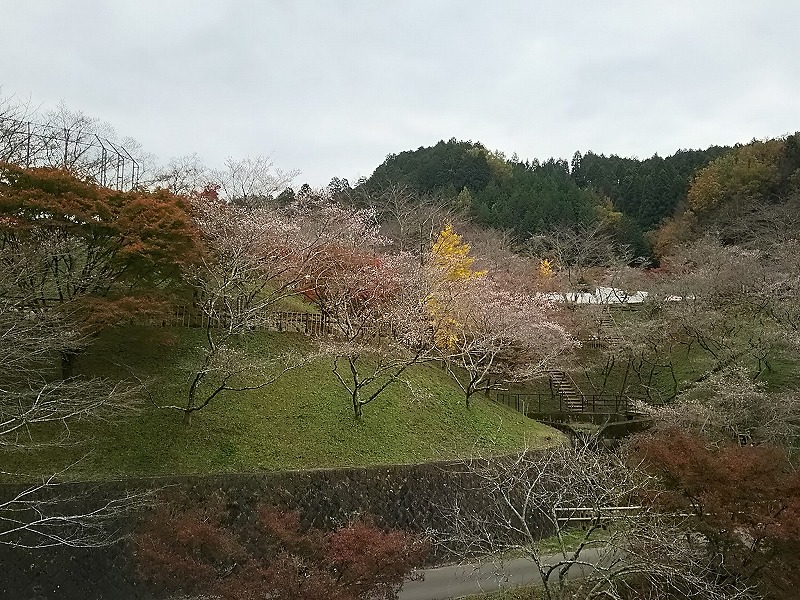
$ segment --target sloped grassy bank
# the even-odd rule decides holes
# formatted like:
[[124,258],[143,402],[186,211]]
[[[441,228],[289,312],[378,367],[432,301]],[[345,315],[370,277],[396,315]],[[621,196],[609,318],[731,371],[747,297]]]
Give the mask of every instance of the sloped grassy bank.
[[[467,411],[460,392],[444,371],[432,364],[417,366],[408,373],[409,387],[397,383],[366,408],[363,421],[354,421],[348,397],[332,375],[330,358],[317,357],[301,368],[288,372],[272,385],[257,391],[223,394],[186,424],[180,412],[161,409],[148,402],[138,414],[118,420],[72,424],[68,447],[3,451],[3,470],[19,474],[11,479],[21,480],[71,467],[60,477],[75,480],[96,480],[146,476],[226,473],[425,462],[479,454],[500,454],[525,447],[536,448],[562,442],[561,434],[481,397]],[[160,405],[182,404],[203,342],[203,331],[188,328],[128,326],[105,331],[90,350],[78,357],[77,370],[80,374],[121,379],[135,376],[146,382],[154,401]],[[299,334],[254,332],[241,341],[251,356],[267,356],[289,350],[312,355],[315,342]]]

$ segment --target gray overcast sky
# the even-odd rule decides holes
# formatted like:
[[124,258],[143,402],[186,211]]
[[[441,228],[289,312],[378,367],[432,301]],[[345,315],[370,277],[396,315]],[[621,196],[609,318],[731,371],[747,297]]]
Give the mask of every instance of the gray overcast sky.
[[434,144],[440,139],[470,139],[521,158],[571,157],[575,149],[640,157],[787,134],[800,129],[800,3],[796,0],[638,0],[557,2],[529,0],[283,0],[106,0],[3,0],[0,20],[1,94],[27,98],[47,109],[63,99],[69,107],[110,122],[121,136],[132,136],[163,160],[196,152],[212,168],[229,156],[270,155],[283,170],[300,169],[296,183],[326,184],[330,178],[368,176],[387,154]]

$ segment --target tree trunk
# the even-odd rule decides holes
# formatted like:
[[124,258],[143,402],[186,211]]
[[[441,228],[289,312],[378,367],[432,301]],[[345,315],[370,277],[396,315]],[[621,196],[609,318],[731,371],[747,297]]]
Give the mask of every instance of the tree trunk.
[[363,415],[363,405],[360,401],[358,390],[357,389],[352,392],[352,404],[354,412],[354,418],[357,420],[361,420]]
[[74,375],[74,363],[77,353],[72,351],[63,351],[60,353],[61,365],[61,375],[63,380],[71,379]]

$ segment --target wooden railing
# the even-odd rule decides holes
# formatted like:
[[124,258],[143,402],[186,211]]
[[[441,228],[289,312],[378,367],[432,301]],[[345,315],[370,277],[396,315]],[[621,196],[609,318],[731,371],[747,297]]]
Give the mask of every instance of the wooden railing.
[[[261,314],[254,314],[248,319],[246,330],[264,330],[286,332],[297,332],[317,336],[329,333],[329,327],[324,315],[318,313],[296,312],[265,312]],[[205,312],[179,305],[171,315],[160,320],[160,324],[168,326],[176,326],[200,328],[225,328],[229,325],[223,317],[209,317]]]
[[553,510],[556,516],[556,521],[563,523],[577,522],[579,523],[596,522],[600,523],[610,521],[623,519],[640,518],[646,515],[647,509],[640,505],[632,505],[630,506],[577,507],[558,507]]
[[495,400],[525,415],[535,412],[545,412],[551,410],[567,410],[565,405],[561,397],[554,394],[526,394],[503,392],[497,392]]
[[[574,401],[569,403],[561,396],[556,394],[496,392],[496,401],[510,407],[523,414],[562,412],[578,412],[574,406]],[[625,414],[633,411],[635,400],[627,396],[623,396],[607,394],[596,394],[594,395],[582,395],[581,400],[580,412],[594,413]]]

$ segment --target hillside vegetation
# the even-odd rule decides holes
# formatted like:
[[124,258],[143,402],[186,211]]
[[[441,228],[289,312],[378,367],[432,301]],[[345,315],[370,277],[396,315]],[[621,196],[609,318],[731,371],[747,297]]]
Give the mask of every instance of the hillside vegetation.
[[452,199],[456,208],[465,210],[482,225],[512,231],[520,241],[558,225],[571,227],[595,221],[603,222],[619,243],[628,245],[635,256],[648,256],[650,252],[644,233],[655,229],[680,208],[696,172],[713,160],[729,152],[732,148],[712,146],[705,150],[680,150],[664,159],[657,155],[644,159],[576,152],[571,159],[523,160],[514,155],[509,159],[501,153],[492,152],[480,143],[451,140],[388,156],[363,185],[371,194],[392,185],[403,185],[423,195],[438,195]]
[[[50,500],[51,482],[405,463],[514,452],[515,460],[467,461],[455,484],[475,502],[454,504],[445,538],[462,558],[521,551],[532,559],[550,598],[594,597],[793,598],[799,582],[800,532],[800,395],[795,384],[800,343],[800,134],[783,138],[644,160],[576,154],[572,160],[519,161],[470,142],[447,142],[391,156],[357,187],[336,179],[323,191],[304,186],[295,194],[269,160],[228,160],[228,172],[198,170],[187,179],[173,170],[173,192],[143,185],[124,192],[93,183],[90,171],[0,165],[0,432],[2,480],[34,484],[0,502],[0,536],[27,547],[28,532],[51,544],[64,524],[70,536],[87,528],[83,516],[63,519],[74,499]],[[489,400],[502,390],[560,393],[577,419],[594,410],[573,386],[590,395],[624,400],[653,417],[654,430],[609,453],[596,444],[566,444],[563,436]],[[232,539],[211,517],[193,505],[193,520],[155,526],[163,539],[163,573],[209,547],[206,539]],[[613,521],[602,569],[569,586],[554,574],[584,560],[579,552]],[[598,287],[642,291],[636,310],[616,311],[609,305],[579,303],[570,292]],[[232,598],[230,571],[213,556],[198,564]],[[307,564],[287,555],[290,562],[268,559],[262,566],[289,565],[289,582],[309,581]],[[559,564],[542,561],[541,532],[558,532]],[[608,507],[647,505],[625,524]],[[322,566],[325,576],[342,576],[339,559]],[[575,551],[565,548],[568,528],[582,540]],[[235,571],[244,563],[220,545]],[[263,570],[252,581],[263,597]],[[283,543],[293,535],[281,516]],[[375,568],[398,562],[385,553]]]
[[[465,410],[462,393],[442,369],[432,364],[418,365],[408,377],[414,391],[397,382],[367,410],[367,419],[354,421],[347,396],[332,376],[330,358],[319,358],[281,377],[276,383],[261,390],[229,394],[193,416],[191,424],[184,423],[182,413],[148,406],[139,414],[126,419],[96,423],[80,422],[71,425],[71,435],[76,441],[66,447],[4,451],[3,468],[21,478],[46,475],[73,464],[61,477],[69,479],[98,479],[176,474],[233,472],[419,462],[472,455],[512,451],[525,446],[539,447],[563,442],[561,434],[481,397],[469,410]],[[190,381],[192,361],[197,359],[204,331],[190,328],[128,326],[105,331],[91,349],[77,359],[76,370],[80,375],[129,378],[132,373],[145,381],[154,401],[160,405],[183,404]],[[271,354],[291,350],[308,353],[314,350],[310,340],[300,334],[261,332],[250,334],[245,341],[249,354]]]

